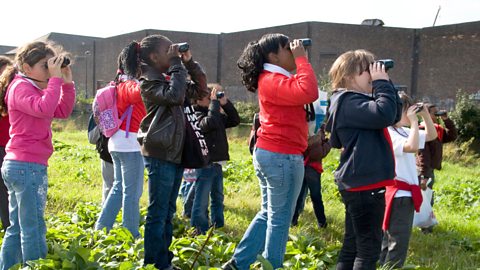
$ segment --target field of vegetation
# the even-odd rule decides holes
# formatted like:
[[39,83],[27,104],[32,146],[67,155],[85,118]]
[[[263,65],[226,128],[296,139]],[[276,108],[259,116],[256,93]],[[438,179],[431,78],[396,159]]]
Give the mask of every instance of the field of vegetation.
[[[55,152],[49,162],[49,185],[47,207],[47,240],[49,249],[48,258],[28,263],[27,269],[155,269],[151,266],[143,267],[143,238],[134,241],[128,231],[118,226],[108,233],[93,230],[93,226],[100,210],[102,184],[99,159],[93,145],[87,144],[86,131],[55,131],[54,136]],[[443,169],[436,174],[437,178],[434,210],[439,222],[432,234],[422,234],[418,228],[413,229],[406,269],[480,269],[480,161],[471,157],[468,162],[445,161]],[[225,208],[226,226],[220,230],[213,231],[210,237],[204,236],[193,237],[189,221],[178,215],[175,220],[174,240],[171,247],[175,255],[174,264],[184,269],[217,269],[230,258],[236,245],[259,208],[260,195],[245,137],[232,132],[230,138],[231,160],[224,169],[225,185]],[[332,174],[338,161],[338,151],[332,151],[324,162],[325,171],[322,177],[323,195],[329,227],[322,229],[317,228],[311,204],[307,199],[305,210],[300,217],[298,226],[291,228],[285,259],[285,269],[334,269],[343,234],[344,208],[334,183]],[[142,217],[145,216],[148,199],[147,184],[141,199]],[[259,256],[259,261],[254,265],[254,269],[271,269]],[[60,130],[67,122],[55,123],[56,129]],[[451,145],[446,156],[457,151]],[[177,212],[180,213],[182,206],[179,199]],[[143,236],[143,221],[140,229]]]

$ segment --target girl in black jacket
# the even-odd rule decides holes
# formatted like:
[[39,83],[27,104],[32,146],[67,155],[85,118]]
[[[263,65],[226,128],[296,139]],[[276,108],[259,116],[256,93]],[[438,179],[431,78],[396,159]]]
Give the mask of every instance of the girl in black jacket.
[[388,134],[387,127],[397,122],[401,116],[401,101],[382,64],[375,62],[373,54],[364,50],[357,50],[344,53],[334,62],[329,73],[334,91],[330,100],[329,115],[327,122],[327,129],[331,134],[330,139],[332,147],[342,149],[339,165],[334,176],[346,208],[344,242],[338,259],[337,270],[350,269],[375,269],[380,251],[382,236],[382,224],[385,207],[384,187],[393,183],[395,166],[393,152]]

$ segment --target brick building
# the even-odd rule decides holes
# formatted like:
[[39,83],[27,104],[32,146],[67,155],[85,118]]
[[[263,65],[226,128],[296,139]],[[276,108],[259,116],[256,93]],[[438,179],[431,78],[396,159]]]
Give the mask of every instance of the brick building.
[[62,45],[65,49],[71,52],[75,63],[72,67],[79,94],[84,97],[92,97],[96,89],[112,79],[115,73],[117,57],[122,48],[132,40],[140,41],[143,37],[153,34],[165,35],[175,42],[189,41],[194,58],[203,65],[211,82],[219,82],[224,86],[230,97],[234,100],[255,101],[255,95],[248,93],[242,86],[236,62],[247,42],[260,38],[264,33],[277,32],[283,33],[293,38],[311,37],[313,44],[308,54],[320,81],[324,81],[329,68],[338,55],[348,50],[363,48],[371,51],[379,58],[390,58],[395,60],[395,68],[389,72],[395,83],[404,86],[407,92],[417,99],[434,102],[442,107],[453,108],[456,91],[461,89],[480,97],[480,25],[479,21],[467,23],[418,29],[397,28],[367,25],[360,25],[314,22],[306,22],[238,32],[215,34],[211,34],[157,30],[149,29],[106,38],[91,37],[56,33],[50,33],[39,40],[50,40]]

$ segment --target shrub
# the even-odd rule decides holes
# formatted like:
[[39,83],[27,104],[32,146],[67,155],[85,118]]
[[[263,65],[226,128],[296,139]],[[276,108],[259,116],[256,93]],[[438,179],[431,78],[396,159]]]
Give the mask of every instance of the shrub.
[[477,138],[477,141],[480,137],[480,107],[477,101],[470,99],[469,95],[460,89],[457,93],[455,110],[451,114],[451,118],[454,122],[458,130],[458,142],[464,142],[468,141],[472,138]]
[[241,121],[241,123],[251,123],[253,118],[253,115],[257,112],[259,112],[259,105],[251,102],[235,102],[235,106],[239,114]]

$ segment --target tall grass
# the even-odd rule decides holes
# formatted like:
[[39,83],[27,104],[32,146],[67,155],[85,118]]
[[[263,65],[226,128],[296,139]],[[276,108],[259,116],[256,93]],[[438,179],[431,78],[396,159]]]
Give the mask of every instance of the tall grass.
[[[444,168],[436,174],[437,181],[434,188],[436,192],[434,210],[439,222],[432,234],[423,234],[417,229],[413,230],[407,263],[410,267],[418,269],[480,269],[480,209],[479,205],[480,191],[480,161],[469,160],[469,165],[465,166],[460,163],[444,162]],[[55,132],[54,137],[56,150],[49,162],[49,185],[47,209],[47,216],[73,210],[78,203],[91,202],[100,204],[102,184],[99,159],[93,145],[88,144],[85,131],[72,131],[68,132]],[[226,226],[221,230],[234,239],[240,239],[260,206],[260,195],[245,137],[230,138],[230,150],[231,162],[225,167],[225,208]],[[324,172],[322,176],[322,187],[328,225],[327,229],[318,229],[310,202],[307,198],[306,208],[300,217],[298,225],[290,230],[292,237],[318,238],[322,245],[328,249],[337,250],[341,245],[343,234],[344,208],[333,180],[333,172],[338,161],[339,152],[334,149],[324,161]],[[146,186],[141,199],[141,206],[146,208],[148,201]],[[180,220],[188,226],[188,220]],[[179,210],[183,207],[178,203]]]

